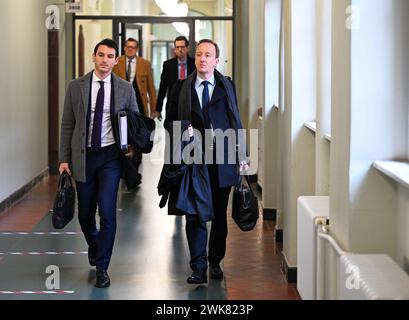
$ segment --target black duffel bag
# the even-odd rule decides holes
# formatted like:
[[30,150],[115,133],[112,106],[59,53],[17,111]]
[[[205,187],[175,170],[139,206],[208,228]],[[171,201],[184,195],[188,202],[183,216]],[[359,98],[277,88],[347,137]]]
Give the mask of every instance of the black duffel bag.
[[57,229],[62,229],[73,219],[75,208],[75,189],[74,189],[71,176],[65,171],[60,175],[58,189],[55,199],[53,208],[52,221],[53,227]]

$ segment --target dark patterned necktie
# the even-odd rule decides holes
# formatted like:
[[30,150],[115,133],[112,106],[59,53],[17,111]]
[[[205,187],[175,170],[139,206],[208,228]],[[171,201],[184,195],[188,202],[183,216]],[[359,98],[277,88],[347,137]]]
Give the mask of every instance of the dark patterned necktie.
[[95,151],[100,149],[101,147],[101,140],[102,124],[104,105],[104,81],[97,81],[100,83],[100,87],[98,91],[97,96],[94,114],[92,134],[91,141],[91,148]]
[[128,59],[128,64],[126,74],[126,80],[129,81],[130,81],[131,73],[131,67],[132,59]]
[[205,129],[209,129],[211,128],[209,115],[208,111],[209,101],[210,100],[209,95],[209,90],[208,85],[211,83],[208,81],[204,81],[200,84],[205,88],[203,88],[202,97],[202,110],[204,121]]

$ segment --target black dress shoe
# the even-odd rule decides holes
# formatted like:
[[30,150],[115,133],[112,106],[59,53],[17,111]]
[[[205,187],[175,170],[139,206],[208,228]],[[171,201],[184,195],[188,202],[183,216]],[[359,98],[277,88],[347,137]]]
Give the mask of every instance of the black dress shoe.
[[201,273],[194,271],[191,276],[187,278],[187,283],[192,284],[198,284],[207,283],[207,276],[205,273]]
[[209,268],[209,275],[211,279],[223,279],[223,272],[219,265],[210,265]]
[[96,249],[95,247],[89,246],[88,249],[88,255],[89,263],[91,266],[95,266],[96,264]]
[[109,286],[110,284],[110,279],[108,275],[106,270],[98,269],[97,268],[96,275],[96,282],[95,286],[99,288],[104,288]]

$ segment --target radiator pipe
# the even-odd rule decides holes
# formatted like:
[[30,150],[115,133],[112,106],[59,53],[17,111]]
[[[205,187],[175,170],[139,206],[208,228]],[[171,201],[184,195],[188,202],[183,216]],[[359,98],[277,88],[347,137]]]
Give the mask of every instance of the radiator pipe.
[[315,295],[317,300],[325,300],[332,293],[327,293],[325,288],[326,278],[326,267],[327,260],[325,256],[326,249],[324,239],[328,242],[339,256],[343,255],[344,252],[339,246],[333,238],[329,234],[328,224],[328,220],[323,218],[323,219],[316,219],[317,232],[316,255],[316,290]]

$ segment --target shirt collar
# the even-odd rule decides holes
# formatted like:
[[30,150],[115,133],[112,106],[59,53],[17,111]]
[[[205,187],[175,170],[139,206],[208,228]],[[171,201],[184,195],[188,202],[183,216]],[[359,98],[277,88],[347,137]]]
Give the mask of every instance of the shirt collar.
[[182,64],[186,64],[187,60],[187,59],[182,60],[178,59],[178,63],[179,65]]
[[[196,86],[200,86],[203,81],[205,81],[205,79],[202,79],[197,73],[196,81],[196,83],[195,81]],[[214,74],[208,79],[206,80],[211,84],[209,85],[215,86],[215,79]]]
[[98,82],[102,80],[105,83],[110,84],[111,82],[111,73],[104,79],[100,79],[96,74],[94,70],[93,75],[92,81],[94,82]]
[[132,64],[133,63],[136,61],[136,57],[130,58],[126,57],[126,63],[127,61],[127,64],[130,59]]

